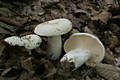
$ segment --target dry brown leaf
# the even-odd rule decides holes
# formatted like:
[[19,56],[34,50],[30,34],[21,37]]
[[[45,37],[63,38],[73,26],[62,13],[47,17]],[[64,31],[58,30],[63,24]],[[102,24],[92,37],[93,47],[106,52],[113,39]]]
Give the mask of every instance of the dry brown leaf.
[[76,29],[72,29],[71,34],[75,33],[79,33],[80,32]]
[[114,0],[105,0],[105,1],[107,5],[111,5],[114,4]]
[[47,60],[43,58],[42,60],[41,58],[41,62],[45,64],[44,65],[47,72],[48,70],[48,72],[49,73],[45,74],[45,78],[48,78],[53,76],[57,71],[53,64],[48,60]]
[[0,41],[0,56],[1,56],[3,51],[5,47],[5,45],[3,45]]
[[[0,22],[0,27],[6,30],[7,34],[11,33],[8,31],[15,32],[17,29],[15,26],[9,25],[3,22]],[[9,23],[10,23],[10,22],[9,21]]]
[[16,80],[18,78],[16,77],[0,77],[0,80]]
[[80,9],[77,9],[73,12],[78,13],[82,13],[87,15],[88,16],[89,16],[88,12],[84,10]]
[[32,58],[30,56],[29,58],[21,62],[22,63],[22,67],[28,71],[28,72],[32,73],[33,68],[32,61],[31,62]]
[[107,12],[108,11],[104,11],[100,13],[100,14],[90,18],[93,20],[100,20],[106,24],[107,22],[111,17],[112,16],[111,13]]
[[108,80],[120,80],[120,73],[118,69],[114,66],[107,64],[103,64],[101,63],[96,66],[96,70],[100,76],[101,76]]
[[32,74],[31,74],[27,72],[22,72],[22,73],[19,78],[18,80],[34,80],[32,78]]
[[114,56],[112,55],[113,53],[112,52],[108,47],[106,50],[105,58],[104,56],[104,61],[109,64],[114,64]]
[[1,76],[5,76],[6,74],[12,70],[12,68],[7,68],[9,69],[5,69],[1,74]]
[[92,6],[88,6],[88,9],[90,9],[92,15],[96,15],[100,12],[96,10],[92,7]]
[[10,34],[10,32],[1,27],[0,28],[0,33],[9,34]]
[[60,2],[60,0],[40,0],[42,7],[47,7],[52,6],[52,5]]
[[92,34],[93,34],[92,30],[90,29],[86,26],[84,28],[84,32],[86,32]]
[[116,66],[120,66],[120,57],[116,58],[115,59],[115,64]]
[[0,77],[0,80],[4,80],[4,78],[2,77]]

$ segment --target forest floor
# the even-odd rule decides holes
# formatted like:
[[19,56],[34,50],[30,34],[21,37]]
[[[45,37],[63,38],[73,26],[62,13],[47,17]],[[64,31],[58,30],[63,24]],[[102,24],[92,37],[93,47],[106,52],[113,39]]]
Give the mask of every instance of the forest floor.
[[[0,0],[0,80],[120,80],[120,1],[118,0]],[[67,38],[68,39],[71,34],[77,32],[84,32],[96,35],[101,41],[104,45],[106,51],[104,59],[101,64],[100,64],[95,67],[90,67],[84,64],[81,67],[74,71],[71,70],[69,65],[63,66],[61,65],[59,60],[54,61],[50,60],[47,56],[49,52],[46,51],[47,47],[47,39],[46,37],[42,37],[42,44],[37,48],[32,50],[32,55],[29,55],[27,51],[22,47],[14,46],[3,44],[3,40],[8,37],[13,36],[21,36],[29,34],[34,34],[34,28],[39,24],[46,21],[52,20],[58,18],[66,18],[72,21],[73,26],[72,30],[69,33],[62,35],[63,45]],[[61,57],[60,58],[65,54],[64,49],[62,49]]]

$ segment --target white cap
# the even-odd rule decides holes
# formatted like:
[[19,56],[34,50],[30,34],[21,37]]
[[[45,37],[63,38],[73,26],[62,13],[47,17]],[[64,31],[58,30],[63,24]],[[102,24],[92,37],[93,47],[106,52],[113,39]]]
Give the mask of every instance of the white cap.
[[30,50],[38,47],[38,45],[39,47],[42,41],[40,37],[38,35],[30,34],[31,35],[27,35],[22,37],[21,38],[24,44],[23,45],[26,49],[30,49]]
[[15,36],[9,37],[4,40],[6,42],[12,46],[17,46],[15,45],[19,46],[23,46],[27,49],[31,49],[30,50],[38,47],[39,45],[40,47],[40,44],[42,41],[40,37],[38,35],[30,34],[31,35],[27,35],[20,38],[20,37]]
[[64,48],[65,52],[68,52],[74,49],[81,48],[79,49],[88,50],[90,52],[91,56],[87,62],[85,63],[90,66],[94,66],[98,63],[103,60],[105,52],[105,49],[103,45],[99,39],[93,35],[88,33],[75,33],[67,40],[66,41],[64,45]]
[[23,42],[22,42],[21,38],[20,38],[16,36],[11,36],[13,37],[9,37],[3,40],[12,46],[23,46]]
[[34,31],[35,33],[41,36],[58,36],[64,34],[68,32],[72,29],[72,24],[70,20],[63,18],[59,18],[61,19],[57,19],[45,22],[38,25],[36,27]]

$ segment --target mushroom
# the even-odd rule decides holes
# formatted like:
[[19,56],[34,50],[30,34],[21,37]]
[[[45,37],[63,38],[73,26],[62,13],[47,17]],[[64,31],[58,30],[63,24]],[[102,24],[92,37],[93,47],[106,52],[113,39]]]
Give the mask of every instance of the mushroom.
[[21,38],[24,44],[23,45],[28,51],[31,56],[31,50],[36,48],[39,47],[42,41],[40,37],[39,36],[34,34],[29,34],[31,35],[27,35],[22,37]]
[[47,51],[48,51],[50,55],[52,60],[54,60],[58,59],[61,53],[61,45],[62,47],[61,35],[62,35],[68,32],[72,29],[72,24],[70,20],[62,18],[58,19],[57,19],[45,22],[38,25],[36,27],[34,31],[34,33],[36,33],[38,35],[43,36],[47,36],[48,38],[48,47]]
[[12,46],[14,46],[18,45],[19,46],[23,46],[24,43],[22,41],[20,37],[16,36],[11,36],[13,37],[9,37],[3,40]]
[[9,37],[3,40],[8,43],[12,46],[17,46],[15,45],[20,46],[24,46],[27,50],[28,52],[29,50],[29,54],[31,54],[31,50],[38,47],[38,45],[39,47],[42,41],[40,37],[38,35],[30,34],[31,35],[27,35],[20,38],[20,37],[15,36]]
[[105,52],[105,49],[101,41],[95,36],[91,34],[87,33],[75,33],[71,36],[70,37],[68,40],[67,39],[64,45],[64,49],[66,53],[61,59],[60,62],[64,62],[66,61],[70,63],[74,63],[74,67],[76,67],[72,70],[75,70],[81,66],[82,64],[87,63],[85,64],[92,67],[96,66],[96,64],[101,62],[103,60]]

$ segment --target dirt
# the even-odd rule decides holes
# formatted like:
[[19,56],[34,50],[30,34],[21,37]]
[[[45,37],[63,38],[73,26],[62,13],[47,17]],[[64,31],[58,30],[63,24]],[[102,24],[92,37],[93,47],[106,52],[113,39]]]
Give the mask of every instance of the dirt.
[[[0,0],[0,80],[120,80],[120,42],[119,44],[120,38],[120,1],[118,0]],[[14,46],[10,46],[10,45],[3,42],[4,39],[11,36],[23,36],[29,34],[34,34],[33,30],[36,26],[37,25],[43,22],[55,19],[57,19],[58,18],[66,18],[72,21],[73,27],[73,29],[68,33],[63,35],[62,38],[63,46],[65,41],[67,40],[72,33],[81,32],[85,32],[90,33],[95,35],[101,40],[105,47],[106,53],[105,52],[105,57],[103,61],[95,67],[90,67],[84,64],[78,69],[74,71],[73,72],[69,63],[66,63],[66,65],[61,65],[60,60],[52,61],[48,56],[49,52],[47,52],[47,39],[46,37],[42,37],[42,44],[37,48],[32,50],[32,55],[28,55],[28,51],[26,51],[24,47]],[[65,53],[63,47],[60,59],[61,58]]]

